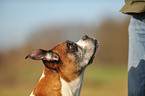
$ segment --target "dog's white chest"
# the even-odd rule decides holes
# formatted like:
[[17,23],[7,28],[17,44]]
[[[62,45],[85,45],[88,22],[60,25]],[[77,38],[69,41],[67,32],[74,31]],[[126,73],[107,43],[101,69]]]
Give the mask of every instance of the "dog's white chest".
[[82,71],[82,73],[78,78],[71,82],[69,82],[69,83],[65,81],[61,78],[60,77],[61,85],[62,85],[61,90],[62,96],[80,96],[81,89],[83,81],[83,77],[84,73]]

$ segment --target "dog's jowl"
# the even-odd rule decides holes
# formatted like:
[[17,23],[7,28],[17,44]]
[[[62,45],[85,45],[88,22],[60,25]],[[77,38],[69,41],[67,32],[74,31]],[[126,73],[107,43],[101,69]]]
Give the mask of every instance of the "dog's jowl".
[[83,80],[84,72],[85,68],[90,64],[92,63],[98,48],[98,43],[96,39],[89,37],[86,35],[85,35],[77,42],[73,42],[68,40],[57,45],[52,49],[50,50],[36,49],[31,51],[26,57],[27,58],[25,59],[30,58],[34,60],[42,60],[44,67],[43,73],[37,85],[33,91],[32,92],[30,96],[79,96],[80,94],[81,89]]

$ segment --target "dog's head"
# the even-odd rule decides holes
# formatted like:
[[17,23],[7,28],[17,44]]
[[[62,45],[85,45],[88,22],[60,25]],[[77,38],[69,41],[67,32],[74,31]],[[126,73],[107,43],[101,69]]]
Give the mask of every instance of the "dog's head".
[[[80,75],[85,68],[90,64],[91,64],[94,58],[98,48],[98,43],[96,39],[88,37],[87,35],[86,35],[82,37],[78,42],[66,41],[56,46],[51,50],[47,50],[39,49],[33,50],[25,57],[28,58],[28,57],[35,60],[42,60],[45,66],[45,67],[50,69],[55,70],[62,75],[60,76],[63,77],[66,81],[70,81],[74,79],[79,75]],[[72,76],[73,75],[75,76]]]

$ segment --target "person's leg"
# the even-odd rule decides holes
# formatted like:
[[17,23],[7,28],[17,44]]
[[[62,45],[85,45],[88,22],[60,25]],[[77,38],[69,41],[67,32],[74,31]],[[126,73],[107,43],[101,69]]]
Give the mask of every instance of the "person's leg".
[[131,17],[129,28],[129,50],[128,67],[128,96],[145,96],[145,21],[142,20],[144,19],[139,20],[138,18],[140,18],[139,16],[135,15]]

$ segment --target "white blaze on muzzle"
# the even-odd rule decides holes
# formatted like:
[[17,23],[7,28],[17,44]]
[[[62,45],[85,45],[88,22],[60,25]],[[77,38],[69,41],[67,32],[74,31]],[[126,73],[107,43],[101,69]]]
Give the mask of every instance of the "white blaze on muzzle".
[[97,46],[97,41],[94,39],[87,36],[85,36],[77,42],[75,43],[79,45],[78,46],[82,49],[79,50],[82,52],[78,52],[82,55],[81,59],[82,57],[82,61],[80,62],[80,66],[83,67],[87,65],[92,57],[96,52],[96,46],[97,48],[96,44]]

